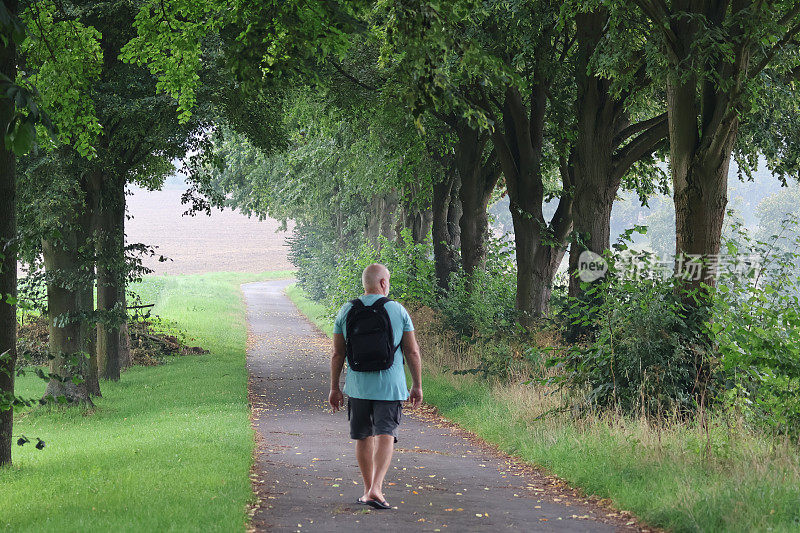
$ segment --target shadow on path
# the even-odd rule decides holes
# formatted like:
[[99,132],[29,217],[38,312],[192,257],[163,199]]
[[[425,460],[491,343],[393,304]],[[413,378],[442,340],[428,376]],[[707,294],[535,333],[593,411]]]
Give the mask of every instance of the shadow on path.
[[283,292],[289,280],[243,284],[249,327],[247,362],[254,428],[257,432],[256,462],[252,476],[258,499],[251,526],[258,531],[504,531],[602,531],[641,530],[627,519],[602,506],[586,502],[558,481],[531,468],[523,467],[427,411],[417,413],[407,410],[398,432],[397,448],[384,487],[387,499],[396,509],[377,512],[354,502],[363,493],[344,411],[332,415],[327,405],[330,340],[307,321]]

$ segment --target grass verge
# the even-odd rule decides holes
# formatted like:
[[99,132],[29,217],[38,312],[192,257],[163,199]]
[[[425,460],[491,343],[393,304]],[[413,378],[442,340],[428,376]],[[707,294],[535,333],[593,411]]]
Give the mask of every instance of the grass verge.
[[332,337],[333,331],[333,322],[329,317],[324,306],[308,297],[307,293],[295,283],[286,287],[286,294],[298,308],[300,312],[308,318],[313,324],[330,337]]
[[[445,417],[525,461],[541,466],[590,494],[611,499],[617,508],[631,511],[648,524],[678,531],[800,531],[800,462],[796,446],[749,433],[736,425],[713,423],[708,434],[696,425],[676,423],[662,428],[651,427],[646,421],[616,417],[590,417],[576,420],[566,416],[537,419],[538,415],[557,405],[558,400],[542,389],[515,383],[495,383],[470,376],[441,372],[442,365],[452,368],[475,354],[455,353],[444,339],[428,339],[423,324],[416,324],[423,351],[425,399]],[[323,330],[330,324],[321,305],[305,298],[297,304],[301,311]],[[294,286],[288,294],[293,299],[304,291]]]
[[[30,445],[14,448],[14,467],[0,472],[0,527],[16,531],[244,531],[247,504],[252,496],[249,474],[254,443],[246,394],[247,375],[245,365],[246,321],[239,285],[246,282],[290,277],[292,272],[271,272],[259,274],[227,273],[147,277],[133,288],[146,303],[155,303],[154,312],[175,324],[211,353],[205,355],[176,357],[157,367],[134,367],[124,372],[120,383],[101,382],[103,397],[97,399],[93,410],[40,408],[16,414],[14,433],[45,439],[47,447],[39,452]],[[41,396],[45,383],[31,375],[18,379],[18,393],[31,398]]]

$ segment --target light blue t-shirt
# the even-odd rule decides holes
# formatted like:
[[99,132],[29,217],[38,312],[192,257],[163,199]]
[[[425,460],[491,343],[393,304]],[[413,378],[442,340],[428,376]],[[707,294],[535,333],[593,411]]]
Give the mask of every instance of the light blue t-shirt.
[[[344,393],[350,397],[363,399],[403,401],[408,398],[408,391],[403,364],[402,349],[398,347],[394,355],[394,362],[392,366],[385,370],[370,372],[346,371]],[[391,320],[393,335],[393,344],[399,345],[404,332],[413,331],[414,327],[411,319],[405,308],[399,302],[389,301],[384,306]],[[335,320],[333,330],[334,334],[342,334],[346,337],[346,317],[353,304],[346,302],[339,311]],[[366,307],[371,305],[383,296],[378,294],[366,294],[359,297]]]

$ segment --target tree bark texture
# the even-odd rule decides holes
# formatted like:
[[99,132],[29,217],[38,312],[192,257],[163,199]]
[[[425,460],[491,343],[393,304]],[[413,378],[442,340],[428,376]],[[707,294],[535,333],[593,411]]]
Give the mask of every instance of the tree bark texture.
[[469,276],[474,272],[485,267],[489,229],[487,208],[489,201],[500,175],[494,152],[487,157],[483,156],[490,135],[461,122],[456,129],[458,139],[455,151],[455,160],[460,181],[459,198],[461,206],[460,229],[461,252],[462,264],[465,275]]
[[[723,139],[715,146],[705,150],[697,149],[698,138],[697,127],[678,117],[681,112],[691,112],[695,100],[694,89],[685,87],[674,78],[668,84],[668,96],[670,119],[671,167],[674,192],[673,196],[676,218],[676,251],[679,257],[676,261],[677,275],[681,276],[684,272],[681,258],[703,258],[704,264],[698,274],[685,280],[683,287],[686,291],[701,290],[701,282],[712,286],[715,280],[705,261],[718,255],[720,250],[721,235],[727,201],[727,180],[732,150],[738,124],[732,124],[728,132],[719,134]],[[686,302],[690,304],[693,300],[687,297]]]
[[383,212],[385,201],[383,195],[374,195],[370,201],[366,217],[364,233],[365,240],[371,244],[376,250],[379,249],[381,229],[381,224],[383,216]]
[[451,192],[447,218],[448,236],[448,243],[454,254],[454,262],[457,262],[460,254],[461,244],[461,236],[460,221],[463,214],[463,209],[460,198],[460,178],[456,175]]
[[99,191],[100,205],[98,212],[96,229],[97,241],[97,309],[106,317],[97,325],[97,336],[98,369],[101,378],[111,380],[119,380],[122,366],[121,355],[121,326],[125,318],[124,299],[126,268],[124,248],[125,196],[125,180],[118,177],[112,177],[95,174],[94,179],[95,189]]
[[402,240],[402,231],[406,228],[410,230],[412,242],[416,244],[422,243],[427,239],[431,232],[433,217],[430,203],[421,205],[417,199],[426,196],[422,194],[421,186],[417,183],[411,183],[407,185],[407,190],[400,201],[400,207],[399,211],[398,222],[395,228],[397,241]]
[[457,198],[458,190],[458,172],[452,171],[440,182],[435,184],[433,188],[432,217],[432,233],[435,270],[438,286],[442,291],[447,292],[449,285],[449,279],[452,273],[457,270],[458,263],[458,248],[454,246],[456,236],[451,233],[455,226],[451,223],[452,219],[460,221],[460,213],[452,213],[451,210],[457,210],[460,205]]
[[77,229],[66,227],[58,241],[43,241],[42,245],[47,283],[49,349],[51,358],[49,372],[55,376],[48,383],[44,396],[56,399],[64,397],[71,402],[90,403],[86,380],[75,384],[72,378],[85,376],[89,365],[86,350],[84,323],[80,316],[82,311],[83,297],[87,293],[80,277],[83,273],[79,249],[79,233]]
[[[676,273],[681,279],[684,273],[682,257],[693,257],[703,263],[697,275],[684,280],[680,288],[690,292],[697,290],[701,295],[706,292],[700,284],[714,285],[715,278],[708,264],[719,254],[722,228],[727,202],[727,178],[731,156],[739,125],[739,97],[748,78],[757,75],[767,63],[759,63],[751,73],[749,68],[751,49],[760,45],[741,38],[739,22],[732,24],[727,30],[732,40],[732,60],[718,59],[717,64],[705,66],[713,69],[721,80],[699,79],[681,66],[697,61],[695,48],[705,29],[697,22],[701,18],[709,19],[710,23],[721,27],[728,12],[715,9],[714,5],[681,1],[672,6],[673,11],[694,12],[699,17],[683,17],[676,19],[671,27],[674,36],[667,46],[672,63],[667,78],[667,109],[669,124],[670,158],[676,219]],[[683,298],[688,307],[696,307],[696,299],[687,296]]]
[[[580,280],[575,274],[581,253],[588,250],[600,255],[610,248],[610,221],[613,204],[623,177],[637,161],[650,155],[667,137],[667,120],[665,114],[631,125],[627,111],[627,101],[633,94],[626,91],[617,96],[612,94],[610,81],[590,73],[590,60],[603,37],[608,17],[605,9],[592,12],[576,14],[577,44],[575,75],[577,90],[576,112],[577,134],[571,158],[574,179],[573,222],[573,236],[570,248],[569,265],[570,278],[569,295],[575,297],[582,296]],[[640,84],[645,87],[648,82],[642,68]]]
[[547,83],[540,78],[533,87],[529,105],[524,103],[521,95],[516,88],[511,87],[506,90],[505,100],[502,111],[502,127],[496,127],[493,133],[493,139],[507,184],[515,236],[517,267],[517,289],[516,302],[520,323],[527,327],[532,326],[537,318],[547,314],[553,281],[566,249],[566,241],[572,226],[572,216],[571,173],[562,171],[563,191],[556,210],[550,222],[546,222],[543,215],[544,185],[542,175],[542,157]]
[[396,190],[391,190],[386,196],[384,203],[380,224],[380,233],[386,240],[392,240],[394,236],[394,232],[395,220],[397,216],[398,204],[398,194]]
[[[0,395],[10,401],[14,395],[14,380],[15,376],[17,327],[16,310],[13,300],[7,301],[7,295],[15,299],[17,292],[16,211],[16,190],[15,155],[0,142]],[[13,417],[13,407],[5,410],[0,410],[0,467],[11,464]],[[16,79],[16,48],[10,37],[6,46],[0,41],[0,73],[11,79]],[[5,131],[14,114],[14,102],[7,98],[0,98],[0,131]],[[11,16],[17,16],[17,0],[7,0],[4,5]]]
[[96,326],[92,317],[95,309],[95,282],[96,278],[94,258],[95,252],[94,231],[98,202],[89,178],[85,177],[81,181],[81,187],[84,194],[84,204],[78,219],[79,242],[81,276],[85,281],[79,291],[79,306],[85,317],[82,321],[83,335],[83,350],[89,355],[84,375],[86,389],[91,396],[101,396],[96,346]]

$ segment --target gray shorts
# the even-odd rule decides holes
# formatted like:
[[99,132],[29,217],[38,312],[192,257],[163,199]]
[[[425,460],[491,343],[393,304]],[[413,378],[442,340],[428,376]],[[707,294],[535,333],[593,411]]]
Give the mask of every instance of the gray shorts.
[[348,398],[348,419],[350,423],[350,437],[355,440],[359,440],[376,435],[393,435],[397,443],[396,430],[402,418],[402,401],[373,400],[356,398]]

